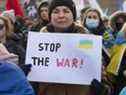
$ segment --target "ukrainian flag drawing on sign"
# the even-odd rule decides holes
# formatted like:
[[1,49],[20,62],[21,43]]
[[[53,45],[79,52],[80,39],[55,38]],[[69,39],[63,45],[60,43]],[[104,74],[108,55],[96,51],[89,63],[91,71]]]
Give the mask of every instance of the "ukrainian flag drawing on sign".
[[91,40],[80,40],[79,45],[78,47],[84,49],[92,49],[93,47],[93,41]]

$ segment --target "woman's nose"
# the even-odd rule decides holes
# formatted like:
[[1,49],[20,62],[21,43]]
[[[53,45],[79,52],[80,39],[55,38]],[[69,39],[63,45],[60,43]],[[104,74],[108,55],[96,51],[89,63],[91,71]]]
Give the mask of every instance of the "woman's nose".
[[64,17],[64,12],[59,12],[59,17]]

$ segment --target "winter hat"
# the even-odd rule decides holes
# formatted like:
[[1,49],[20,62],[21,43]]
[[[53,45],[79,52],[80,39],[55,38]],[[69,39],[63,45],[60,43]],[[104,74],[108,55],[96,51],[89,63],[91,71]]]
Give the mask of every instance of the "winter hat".
[[39,6],[39,10],[41,7],[48,7],[48,1],[46,1],[42,2]]
[[41,3],[38,8],[38,13],[40,17],[40,11],[42,7],[48,7],[48,5],[49,5],[47,1],[45,1]]
[[54,9],[58,6],[66,6],[72,11],[74,22],[76,19],[76,8],[75,3],[71,0],[51,0],[50,4],[49,5],[49,17],[51,20],[51,14]]

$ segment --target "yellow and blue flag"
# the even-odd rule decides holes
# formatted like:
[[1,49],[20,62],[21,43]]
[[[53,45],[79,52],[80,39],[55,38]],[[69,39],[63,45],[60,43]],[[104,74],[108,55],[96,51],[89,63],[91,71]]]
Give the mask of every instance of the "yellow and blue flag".
[[93,41],[91,40],[80,40],[79,45],[78,47],[84,49],[92,49],[93,47]]

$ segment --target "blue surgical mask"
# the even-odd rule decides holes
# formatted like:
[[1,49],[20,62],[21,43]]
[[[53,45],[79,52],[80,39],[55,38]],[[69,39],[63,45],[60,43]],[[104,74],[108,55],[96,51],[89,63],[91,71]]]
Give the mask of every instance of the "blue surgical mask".
[[97,28],[99,25],[99,20],[95,19],[86,18],[86,23],[85,23],[88,28],[91,29]]

